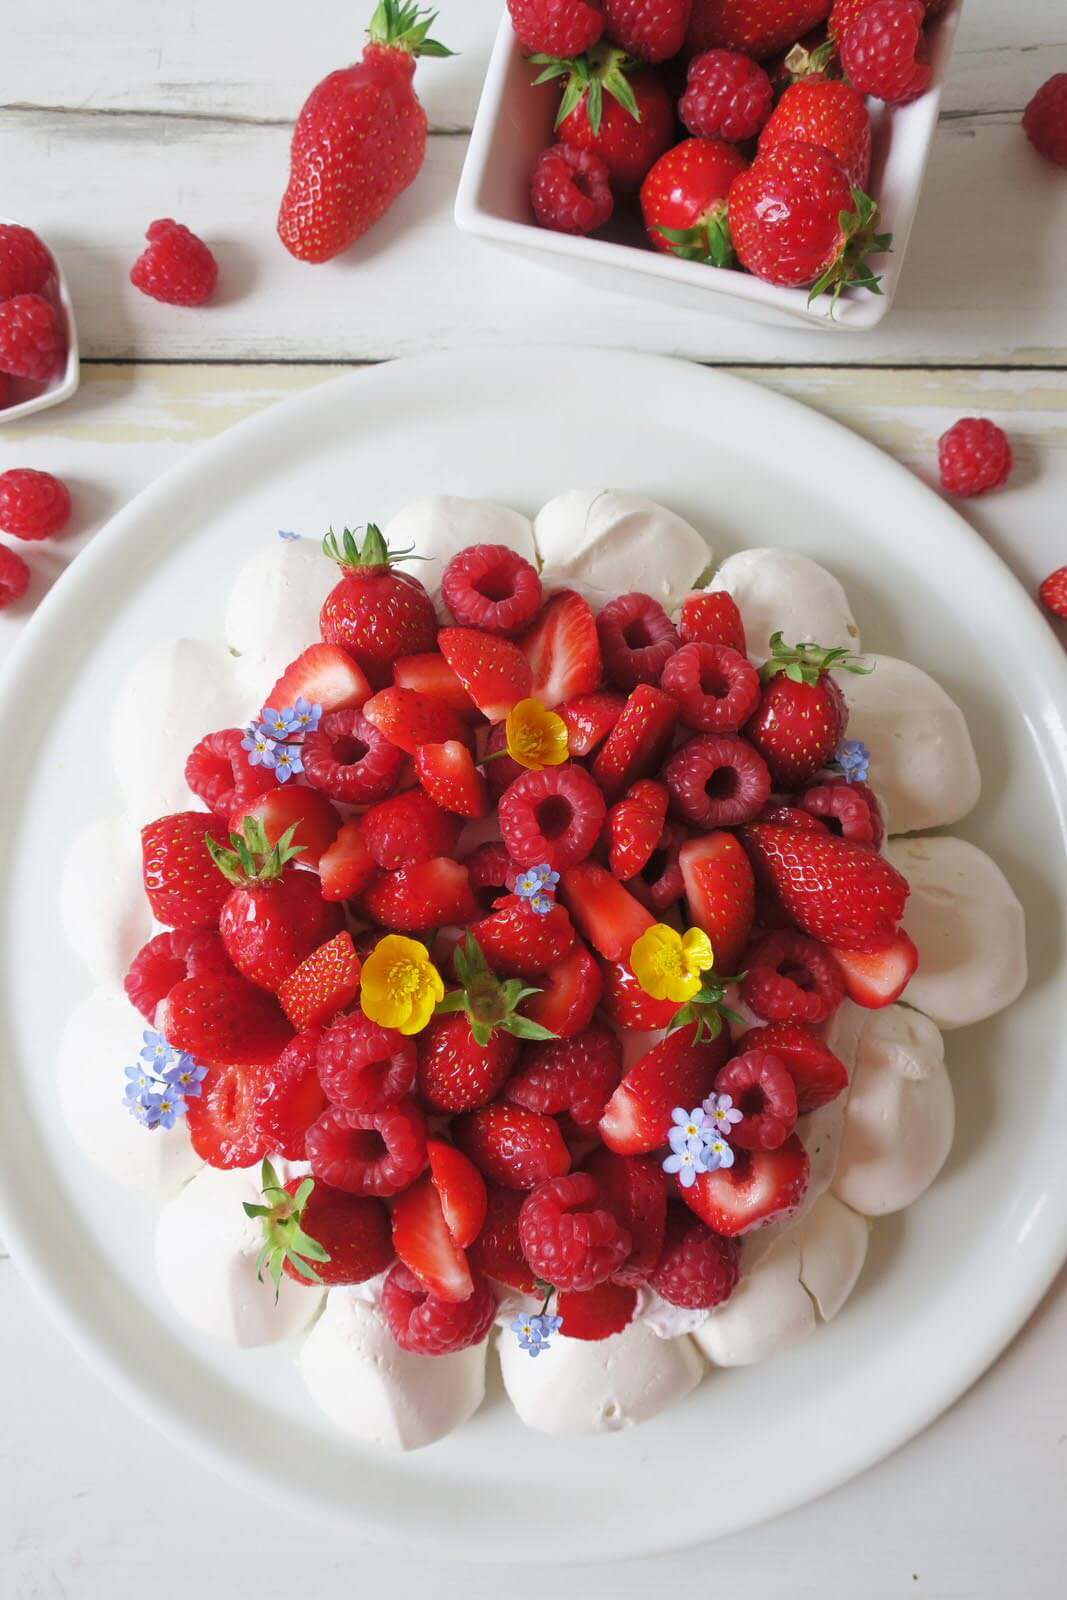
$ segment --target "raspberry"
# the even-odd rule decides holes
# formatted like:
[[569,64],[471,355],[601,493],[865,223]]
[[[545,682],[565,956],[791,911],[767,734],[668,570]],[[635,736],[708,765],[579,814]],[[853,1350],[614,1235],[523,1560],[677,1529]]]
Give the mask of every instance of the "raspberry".
[[[731,1095],[735,1108],[742,1112],[742,1120],[731,1130],[731,1142],[739,1148],[750,1150],[778,1149],[794,1130],[798,1112],[796,1086],[782,1058],[771,1050],[754,1048],[732,1059],[716,1077],[715,1088],[718,1093]],[[748,1035],[758,1039],[760,1029]]]
[[316,1062],[320,1031],[313,1028],[297,1036],[280,1054],[275,1061],[257,1074],[255,1094],[251,1115],[251,1126],[269,1152],[293,1160],[303,1160],[306,1153],[305,1141],[308,1129],[326,1110],[326,1097],[318,1077]]
[[1022,118],[1023,129],[1035,149],[1049,161],[1067,167],[1067,72],[1053,75],[1038,90],[1027,105]]
[[864,783],[836,779],[809,788],[801,797],[800,803],[805,811],[827,822],[831,831],[854,843],[867,844],[878,850],[884,836],[884,822],[875,793]]
[[658,844],[642,874],[643,884],[647,891],[649,905],[655,912],[662,912],[680,901],[684,892],[684,883],[679,860],[680,850],[689,835],[672,823],[667,823]]
[[932,72],[928,62],[919,58],[924,44],[923,25],[925,10],[922,0],[872,0],[846,28],[839,47],[841,64],[848,78],[861,93],[877,97],[889,104],[900,104],[918,97],[929,87]]
[[341,1017],[322,1034],[318,1047],[317,1066],[322,1087],[330,1103],[353,1113],[374,1112],[396,1103],[410,1094],[415,1082],[417,1059],[415,1042],[397,1031],[377,1025],[359,1011]]
[[368,805],[385,798],[395,789],[404,766],[404,752],[390,742],[354,708],[327,713],[316,731],[305,736],[303,747],[303,767],[309,784],[334,799],[353,805]]
[[1040,586],[1039,595],[1044,605],[1055,615],[1062,618],[1067,618],[1067,566],[1058,569],[1048,576]]
[[761,694],[759,676],[745,656],[725,646],[694,642],[682,646],[668,661],[662,674],[661,685],[680,704],[682,721],[700,733],[732,733],[737,731],[756,710]]
[[184,776],[189,787],[209,809],[220,815],[228,816],[238,807],[276,787],[275,775],[268,768],[250,766],[247,751],[241,746],[245,735],[242,729],[225,729],[207,735],[194,748],[187,759]]
[[50,303],[38,294],[30,293],[16,296],[0,304],[0,370],[14,376],[44,382],[56,376],[63,367],[67,349],[67,339],[62,316]]
[[205,929],[190,930],[174,929],[156,935],[138,951],[124,979],[124,987],[127,997],[149,1022],[153,1022],[156,1008],[175,985],[187,977],[207,974],[226,975],[233,971],[222,941],[216,932]]
[[770,775],[763,757],[742,739],[731,736],[699,736],[678,750],[666,767],[664,774],[676,810],[687,823],[707,829],[735,826],[755,818],[769,799],[771,787]]
[[844,986],[836,963],[823,946],[797,932],[782,930],[768,935],[754,947],[747,961],[747,974],[741,989],[742,999],[757,1015],[768,1021],[800,1020],[814,1023],[825,1022],[837,1008],[844,996]]
[[681,646],[678,633],[661,605],[651,597],[642,593],[631,593],[612,600],[600,613],[597,624],[604,664],[609,675],[622,689],[631,690],[641,683],[658,684],[669,657]]
[[71,496],[65,484],[49,473],[28,468],[8,470],[0,475],[0,530],[26,540],[40,540],[56,534],[66,525],[71,513]]
[[1000,487],[1007,481],[1013,466],[1013,452],[1009,441],[1003,430],[987,418],[963,418],[953,425],[939,440],[939,461],[941,484],[946,491],[961,497],[973,497]]
[[403,1350],[425,1356],[441,1356],[466,1349],[486,1339],[496,1317],[497,1301],[488,1281],[479,1275],[474,1275],[474,1290],[467,1299],[459,1302],[443,1301],[430,1294],[406,1266],[399,1262],[388,1275],[382,1289],[381,1310],[399,1347]]
[[505,546],[485,544],[468,547],[453,558],[444,570],[441,587],[442,596],[456,623],[504,635],[519,634],[532,623],[541,606],[542,592],[541,582],[534,567],[517,553]]
[[504,845],[497,841],[487,841],[463,858],[463,864],[467,867],[472,891],[479,903],[487,913],[493,910],[496,901],[510,890],[509,874],[515,871]]
[[735,600],[726,590],[691,593],[683,603],[678,624],[680,636],[684,643],[703,642],[726,646],[745,656],[747,647],[743,621]]
[[614,199],[610,179],[610,171],[605,161],[593,151],[581,150],[568,144],[557,144],[543,151],[534,166],[530,182],[530,202],[536,220],[544,228],[572,235],[588,235],[608,222],[614,212]]
[[605,797],[592,777],[583,768],[570,763],[536,772],[526,772],[514,781],[499,801],[498,822],[510,857],[520,868],[548,862],[555,871],[578,864],[590,854],[604,824],[606,809]]
[[31,575],[29,567],[21,555],[4,545],[0,545],[0,610],[20,599],[28,589]]
[[701,137],[720,137],[733,143],[754,138],[769,117],[773,102],[773,89],[767,73],[751,58],[741,53],[722,49],[713,49],[695,57],[689,64],[686,90],[678,105],[682,121],[693,135]]
[[41,292],[54,272],[55,264],[50,252],[40,239],[30,230],[13,223],[0,224],[0,302],[22,294]]
[[604,29],[604,18],[596,0],[506,0],[513,27],[520,42],[527,51],[565,58],[584,53],[600,40]]
[[405,1101],[374,1113],[351,1113],[337,1106],[330,1107],[307,1131],[306,1151],[314,1176],[331,1186],[353,1194],[393,1195],[410,1186],[427,1165],[425,1116],[413,1101]]
[[386,799],[370,807],[361,818],[362,836],[380,868],[390,870],[453,854],[462,826],[460,819],[441,809],[420,789],[412,789]]
[[589,1290],[610,1277],[625,1261],[631,1250],[631,1236],[612,1213],[600,1204],[601,1188],[591,1174],[580,1172],[548,1180],[533,1191],[524,1203],[519,1220],[520,1237],[525,1257],[538,1278],[560,1289]]
[[726,1301],[736,1287],[740,1274],[738,1245],[732,1240],[722,1237],[679,1207],[672,1207],[668,1220],[665,1248],[648,1280],[652,1288],[664,1299],[675,1305],[691,1309],[709,1309]]
[[145,295],[165,303],[184,306],[198,306],[210,297],[216,285],[218,273],[217,263],[210,249],[186,227],[170,219],[159,219],[150,225],[145,234],[150,243],[131,268],[130,281]]
[[[323,1247],[330,1259],[314,1264],[319,1281],[328,1286],[359,1284],[385,1271],[395,1259],[388,1212],[380,1200],[372,1197],[356,1197],[317,1182],[305,1203],[301,1223],[302,1230]],[[297,1281],[307,1281],[287,1257],[283,1269]],[[295,1195],[303,1180],[295,1177],[286,1184],[287,1191]]]
[[599,1122],[608,1100],[622,1078],[622,1054],[620,1041],[613,1031],[601,1026],[594,1026],[569,1038],[531,1044],[526,1049],[521,1067],[507,1085],[506,1097],[510,1102],[534,1111],[555,1115],[568,1113],[583,1131]]

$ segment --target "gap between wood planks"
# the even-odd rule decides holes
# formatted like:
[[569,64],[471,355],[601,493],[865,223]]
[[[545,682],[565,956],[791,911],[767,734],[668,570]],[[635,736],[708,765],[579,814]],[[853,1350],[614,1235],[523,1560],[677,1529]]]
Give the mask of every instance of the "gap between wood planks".
[[[933,363],[892,361],[882,364],[874,362],[864,364],[819,362],[809,360],[783,361],[725,359],[721,361],[691,361],[693,365],[724,371],[840,372],[849,374],[876,373],[882,377],[893,373],[954,374],[995,373],[1000,374],[1067,373],[1067,361],[982,363],[973,365],[942,360]],[[189,357],[82,357],[81,368],[139,367],[184,368],[291,368],[356,369],[388,364],[393,360],[414,358],[393,356],[362,358],[302,356],[291,357],[223,357],[211,358]],[[663,359],[685,359],[665,355]]]

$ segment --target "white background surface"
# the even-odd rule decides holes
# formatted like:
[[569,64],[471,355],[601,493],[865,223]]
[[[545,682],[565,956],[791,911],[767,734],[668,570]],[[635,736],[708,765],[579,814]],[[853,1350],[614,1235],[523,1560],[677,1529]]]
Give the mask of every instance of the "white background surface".
[[[1067,64],[1067,23],[1060,0],[1022,0],[1012,8],[969,0],[897,309],[878,336],[857,341],[780,333],[594,295],[523,262],[503,264],[452,231],[448,209],[498,8],[489,0],[447,0],[439,32],[464,53],[459,61],[419,69],[435,133],[424,177],[377,232],[345,261],[315,272],[289,260],[272,236],[290,121],[309,85],[356,49],[362,8],[321,0],[310,28],[291,13],[241,0],[45,1],[5,19],[0,69],[0,210],[39,227],[61,253],[72,281],[87,364],[76,402],[0,434],[0,465],[47,466],[69,478],[78,500],[77,524],[61,543],[32,550],[35,598],[110,512],[173,460],[251,411],[331,375],[321,362],[356,361],[477,342],[554,338],[651,349],[754,367],[748,374],[839,416],[930,477],[938,434],[962,412],[994,415],[1012,434],[1020,461],[1010,490],[972,507],[972,521],[1030,585],[1067,557],[1062,507],[1067,503],[1067,178],[1033,158],[1016,124],[1032,88]],[[1063,1279],[1013,1348],[969,1397],[898,1456],[824,1501],[773,1524],[677,1559],[579,1571],[432,1570],[290,1523],[175,1455],[81,1369],[4,1259],[0,1261],[0,1593],[4,1600],[174,1598],[195,1586],[209,1599],[296,1588],[321,1600],[379,1590],[394,1596],[636,1596],[688,1584],[763,1596],[1045,1598],[1062,1595],[1067,1475],[1067,1282]],[[224,271],[221,304],[204,312],[176,311],[140,298],[124,278],[148,221],[170,213],[198,228],[218,250]],[[0,616],[0,650],[29,612],[29,602]]]

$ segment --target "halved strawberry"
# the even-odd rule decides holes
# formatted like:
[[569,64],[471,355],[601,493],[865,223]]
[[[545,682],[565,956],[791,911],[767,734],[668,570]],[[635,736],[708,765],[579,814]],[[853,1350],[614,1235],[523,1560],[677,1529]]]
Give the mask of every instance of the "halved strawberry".
[[421,785],[431,799],[441,808],[464,818],[478,818],[486,816],[491,808],[492,798],[486,780],[476,767],[471,752],[465,744],[456,739],[445,742],[425,744],[415,752],[415,766]]
[[391,743],[413,756],[422,744],[439,743],[455,739],[464,742],[469,736],[469,728],[463,717],[445,702],[409,689],[394,686],[380,690],[365,703],[361,713]]
[[678,854],[690,917],[709,936],[714,953],[716,971],[725,974],[735,973],[750,936],[755,916],[755,879],[748,857],[734,834],[724,831],[717,831],[685,843]]
[[638,780],[657,770],[670,747],[679,715],[679,707],[674,698],[655,685],[640,684],[631,693],[617,723],[595,758],[591,770],[607,797],[613,799]]
[[633,1242],[630,1256],[614,1275],[615,1282],[637,1286],[644,1282],[660,1257],[664,1241],[670,1184],[658,1158],[646,1155],[621,1155],[601,1146],[586,1158],[582,1166],[596,1178],[608,1206],[630,1233]]
[[605,1145],[621,1155],[647,1153],[666,1143],[673,1109],[680,1106],[697,1107],[710,1091],[716,1073],[730,1055],[731,1043],[724,1032],[716,1040],[696,1042],[696,1024],[691,1024],[672,1033],[644,1055],[627,1073],[610,1101],[598,1126]]
[[623,1331],[633,1319],[637,1301],[636,1289],[608,1280],[587,1291],[565,1290],[558,1293],[555,1310],[562,1319],[560,1333],[569,1338],[590,1341],[600,1341]]
[[473,1292],[474,1284],[464,1251],[455,1243],[446,1220],[442,1202],[431,1174],[427,1175],[395,1197],[392,1213],[393,1245],[397,1255],[429,1293],[442,1300],[454,1303],[467,1300]]
[[[517,646],[504,638],[481,633],[476,630],[456,627],[441,629],[438,635],[438,647],[478,709],[493,723],[502,722],[516,702],[531,695],[532,677],[529,663]],[[441,742],[456,735],[443,734],[428,742]]]
[[549,968],[539,979],[540,990],[522,1004],[522,1013],[560,1038],[571,1037],[588,1027],[601,997],[603,985],[600,968],[584,944],[577,942],[572,950]]
[[594,613],[586,600],[575,591],[565,590],[550,597],[534,625],[518,643],[529,664],[532,675],[531,695],[547,707],[553,708],[573,697],[592,693],[600,683],[603,673],[600,647]]
[[405,933],[425,932],[445,924],[467,924],[479,916],[479,908],[470,885],[467,867],[446,857],[438,857],[396,871],[381,873],[362,894],[362,908],[374,920],[390,930]]
[[320,889],[323,898],[332,901],[343,901],[357,897],[377,874],[379,869],[363,835],[359,820],[353,820],[343,825],[334,840],[319,858]]
[[259,1079],[254,1067],[231,1064],[221,1064],[210,1069],[202,1084],[200,1095],[186,1102],[186,1117],[191,1143],[196,1154],[210,1166],[225,1170],[249,1166],[261,1159],[268,1149],[267,1140],[256,1124],[255,1116]]
[[732,596],[725,591],[706,591],[689,594],[683,603],[678,626],[682,643],[701,642],[726,646],[746,656],[747,648],[744,627],[740,612]]
[[186,1052],[207,1066],[253,1065],[274,1059],[287,1044],[294,1034],[272,995],[239,975],[189,977],[173,987],[157,1012],[157,1023],[174,1049]]
[[470,1265],[478,1271],[521,1292],[532,1296],[537,1293],[537,1281],[523,1253],[519,1234],[518,1217],[525,1199],[525,1193],[487,1183],[487,1213],[483,1227],[468,1251]]
[[799,1116],[813,1111],[835,1099],[848,1086],[848,1070],[830,1049],[821,1035],[811,1025],[798,1021],[778,1021],[745,1035],[739,1049],[755,1047],[772,1052],[781,1059],[795,1083]]
[[647,864],[659,844],[665,822],[669,796],[665,784],[646,779],[635,783],[624,797],[616,802],[608,811],[605,827],[611,873],[617,878],[624,881],[637,876]]
[[455,673],[443,656],[435,652],[398,658],[393,665],[393,685],[414,691],[423,696],[442,701],[470,723],[480,721],[480,713],[466,692]]
[[278,710],[294,706],[298,698],[303,697],[312,705],[320,705],[324,714],[332,710],[361,706],[371,696],[372,688],[366,674],[345,650],[335,644],[315,643],[304,651],[290,664],[262,703]]
[[296,830],[291,841],[294,847],[301,847],[300,865],[317,866],[322,854],[335,839],[341,824],[340,814],[325,795],[319,791],[291,783],[268,792],[238,806],[229,819],[230,832],[243,833],[246,821],[251,818],[261,822],[269,847],[274,845],[291,826]]
[[589,754],[605,739],[615,726],[626,704],[626,696],[614,691],[604,690],[567,701],[556,708],[567,726],[571,756],[580,758]]
[[557,1123],[552,1117],[515,1106],[493,1103],[454,1120],[453,1133],[457,1144],[487,1179],[508,1189],[529,1190],[553,1177],[562,1176],[571,1169],[571,1157]]
[[808,1154],[795,1132],[778,1149],[753,1151],[735,1149],[734,1166],[698,1175],[691,1188],[675,1183],[679,1196],[713,1231],[726,1237],[735,1237],[791,1215],[801,1204],[808,1185],[810,1166]]
[[579,931],[608,962],[628,961],[634,943],[656,921],[652,915],[606,868],[587,860],[562,872],[559,891]]
[[653,1031],[667,1028],[679,1008],[679,1002],[653,998],[641,986],[627,961],[604,962],[602,1007],[605,1015],[616,1027],[625,1031]]
[[290,1022],[299,1031],[324,1023],[351,1004],[359,993],[361,965],[350,934],[344,929],[311,953],[277,989],[278,999]]
[[849,997],[856,1003],[866,1008],[879,1009],[898,1000],[918,967],[919,955],[914,943],[904,930],[900,928],[892,941],[882,949],[866,953],[842,950],[831,950],[838,965]]
[[431,1178],[438,1192],[445,1220],[452,1238],[459,1248],[466,1249],[480,1233],[485,1222],[488,1202],[485,1180],[471,1161],[452,1145],[440,1139],[429,1139],[427,1145]]

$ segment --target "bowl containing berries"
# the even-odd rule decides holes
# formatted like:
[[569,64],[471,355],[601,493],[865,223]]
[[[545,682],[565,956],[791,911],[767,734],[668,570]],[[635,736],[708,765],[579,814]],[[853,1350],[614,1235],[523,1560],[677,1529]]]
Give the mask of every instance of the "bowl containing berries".
[[893,301],[931,147],[962,0],[780,0],[757,8],[741,0],[507,0],[455,204],[459,228],[604,287],[752,320],[860,331],[880,324]]
[[78,341],[70,293],[62,269],[48,246],[32,229],[0,216],[0,424],[18,419],[72,397],[79,383]]

